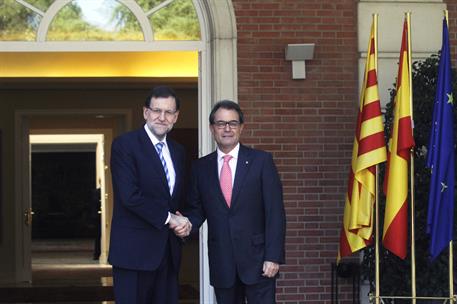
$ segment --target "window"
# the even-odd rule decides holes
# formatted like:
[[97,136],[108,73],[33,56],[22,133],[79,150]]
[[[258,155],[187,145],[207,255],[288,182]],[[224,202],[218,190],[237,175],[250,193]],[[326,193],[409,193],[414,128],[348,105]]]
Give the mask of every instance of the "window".
[[[186,40],[197,41],[201,39],[200,26],[197,14],[192,0],[138,0],[134,3],[121,0],[73,0],[68,3],[61,0],[2,0],[0,4],[0,41],[37,41],[39,27],[46,26],[45,41],[135,41],[158,40]],[[45,19],[49,24],[43,24]]]
[[41,21],[41,16],[30,9],[20,4],[14,0],[4,0],[0,2],[0,41],[32,41],[36,40],[36,32]]

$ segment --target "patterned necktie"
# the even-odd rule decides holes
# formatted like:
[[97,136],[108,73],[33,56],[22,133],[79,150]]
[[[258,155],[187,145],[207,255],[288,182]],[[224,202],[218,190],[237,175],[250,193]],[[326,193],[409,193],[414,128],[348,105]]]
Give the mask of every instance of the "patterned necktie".
[[164,144],[163,142],[159,142],[155,146],[160,159],[165,173],[168,185],[170,190],[170,194],[172,193],[172,189],[171,188],[169,172],[167,166],[166,162],[163,155],[162,150],[164,146]]
[[229,208],[231,206],[232,188],[232,174],[231,169],[229,165],[229,161],[232,159],[232,155],[226,155],[222,158],[224,158],[224,163],[223,163],[220,175],[220,186],[224,197]]

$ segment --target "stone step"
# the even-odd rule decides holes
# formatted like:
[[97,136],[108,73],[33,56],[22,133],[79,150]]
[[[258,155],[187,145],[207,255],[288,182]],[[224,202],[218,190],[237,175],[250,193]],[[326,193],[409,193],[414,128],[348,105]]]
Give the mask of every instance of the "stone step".
[[68,302],[101,301],[114,301],[113,286],[34,286],[32,287],[0,287],[0,303],[19,303],[23,302],[27,303],[54,302]]
[[[89,302],[114,301],[113,286],[64,286],[54,285],[52,286],[26,286],[4,287],[0,287],[0,303],[51,303],[64,302],[68,303]],[[199,304],[199,296],[198,291],[188,284],[180,286],[180,304]]]

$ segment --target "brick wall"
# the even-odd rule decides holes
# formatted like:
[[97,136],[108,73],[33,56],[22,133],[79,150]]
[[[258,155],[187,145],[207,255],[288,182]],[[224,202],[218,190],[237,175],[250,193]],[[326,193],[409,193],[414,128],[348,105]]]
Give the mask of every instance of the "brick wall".
[[447,4],[447,6],[449,17],[449,35],[451,46],[451,51],[452,55],[451,57],[454,69],[457,68],[457,1],[453,0],[444,0],[443,2]]
[[[246,114],[246,125],[242,140],[246,144],[272,152],[282,178],[287,216],[286,265],[282,266],[277,298],[279,303],[330,303],[331,263],[335,261],[341,222],[346,181],[351,153],[358,99],[357,70],[357,19],[356,0],[233,0],[238,28],[238,71],[239,101]],[[291,62],[285,60],[284,48],[291,43],[316,43],[314,59],[306,62],[306,80],[292,80]],[[340,298],[348,298],[352,292],[347,283],[343,288],[345,292]]]

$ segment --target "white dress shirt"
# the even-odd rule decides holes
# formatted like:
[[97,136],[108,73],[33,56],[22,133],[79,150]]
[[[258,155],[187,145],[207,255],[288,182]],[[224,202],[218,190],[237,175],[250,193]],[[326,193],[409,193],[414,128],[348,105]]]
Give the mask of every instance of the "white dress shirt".
[[144,127],[150,139],[154,146],[155,147],[160,142],[162,142],[164,145],[162,150],[162,154],[165,160],[167,167],[169,175],[170,181],[170,195],[171,193],[172,195],[175,184],[176,179],[176,175],[171,157],[171,155],[167,144],[166,137],[166,135],[163,141],[159,141],[152,133],[149,129],[147,125],[145,123]]
[[218,177],[220,178],[221,171],[224,161],[224,156],[227,155],[231,155],[232,157],[229,162],[230,170],[231,168],[232,178],[232,187],[233,187],[235,176],[238,157],[240,145],[239,142],[230,152],[226,154],[222,152],[218,147],[217,150],[218,170]]
[[[175,184],[176,179],[176,175],[168,146],[166,140],[166,136],[165,136],[163,141],[164,145],[162,149],[162,154],[165,160],[167,167],[169,175],[170,181],[170,195],[171,193],[172,195]],[[144,128],[146,132],[154,146],[155,147],[160,142],[152,133],[149,129],[147,125],[145,123]],[[170,212],[168,212],[168,215],[166,220],[164,224],[166,225],[169,223],[171,216]]]

